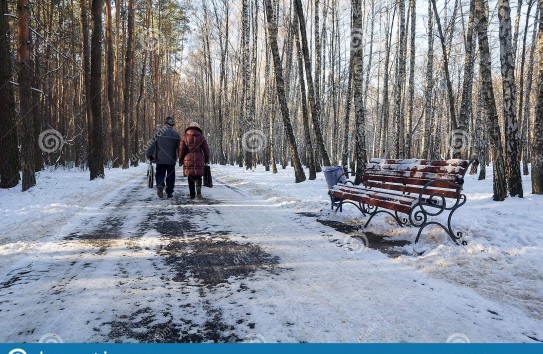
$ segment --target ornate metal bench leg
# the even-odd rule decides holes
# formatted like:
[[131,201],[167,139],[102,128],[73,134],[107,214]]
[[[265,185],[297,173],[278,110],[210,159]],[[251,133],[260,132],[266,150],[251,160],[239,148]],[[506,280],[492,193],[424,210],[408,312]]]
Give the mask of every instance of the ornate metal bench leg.
[[394,217],[396,221],[399,225],[401,227],[402,227],[408,224],[408,222],[407,218],[403,218],[399,216],[397,210],[396,212],[395,210]]
[[[393,215],[390,211],[386,210],[379,210],[378,206],[373,208],[368,209],[368,213],[370,216],[366,223],[364,227],[365,229],[369,224],[374,216],[380,213],[384,213],[389,215],[393,217],[400,227],[402,227],[407,224],[407,219],[403,219],[399,217],[397,212],[396,211]],[[373,210],[372,209],[374,210],[370,212],[369,210]]]
[[[423,231],[427,226],[434,225],[438,226],[443,229],[456,245],[462,244],[467,245],[466,241],[462,241],[463,232],[458,232],[455,234],[452,228],[452,217],[457,209],[464,204],[466,199],[463,194],[456,199],[454,206],[448,208],[445,203],[438,206],[432,205],[427,202],[421,203],[414,208],[409,216],[410,223],[419,228],[415,241],[415,244],[417,244]],[[448,211],[449,213],[446,225],[436,221],[429,221],[429,217],[434,217]],[[425,208],[433,208],[437,210],[436,212],[432,212]],[[419,210],[414,211],[418,206]]]
[[462,236],[462,232],[458,232],[458,236],[455,236],[451,229],[446,227],[440,223],[436,222],[427,222],[421,226],[417,234],[417,236],[415,240],[415,244],[417,244],[419,240],[423,230],[428,226],[431,225],[435,225],[441,227],[446,233],[453,241],[455,244],[459,245],[459,238],[460,240]]

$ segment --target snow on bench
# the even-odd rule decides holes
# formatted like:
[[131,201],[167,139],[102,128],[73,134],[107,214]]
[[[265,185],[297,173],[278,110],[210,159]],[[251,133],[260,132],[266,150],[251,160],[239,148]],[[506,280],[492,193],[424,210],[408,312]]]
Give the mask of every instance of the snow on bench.
[[[351,204],[358,208],[364,216],[370,216],[364,227],[365,229],[376,214],[385,213],[393,217],[400,227],[407,225],[414,226],[419,228],[415,243],[419,241],[422,232],[427,226],[434,225],[441,227],[457,245],[460,241],[464,244],[462,232],[453,232],[451,221],[454,212],[466,202],[466,197],[462,192],[464,177],[470,164],[468,160],[453,159],[449,160],[396,159],[382,159],[374,158],[365,166],[361,186],[355,186],[351,181],[347,180],[343,183],[338,183],[329,189],[329,194],[331,198],[332,209],[342,211],[343,204]],[[445,225],[437,221],[434,217],[448,212],[448,223]],[[407,215],[407,217],[398,215],[399,213]]]

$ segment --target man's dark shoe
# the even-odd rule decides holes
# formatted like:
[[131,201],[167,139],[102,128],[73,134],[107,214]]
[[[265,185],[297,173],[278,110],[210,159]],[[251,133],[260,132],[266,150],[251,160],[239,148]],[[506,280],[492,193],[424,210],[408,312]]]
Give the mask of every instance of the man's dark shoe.
[[167,198],[171,199],[172,197],[173,199],[173,194],[171,193],[167,195]]
[[163,198],[164,195],[163,190],[164,190],[164,186],[160,185],[157,188],[157,194],[159,198]]

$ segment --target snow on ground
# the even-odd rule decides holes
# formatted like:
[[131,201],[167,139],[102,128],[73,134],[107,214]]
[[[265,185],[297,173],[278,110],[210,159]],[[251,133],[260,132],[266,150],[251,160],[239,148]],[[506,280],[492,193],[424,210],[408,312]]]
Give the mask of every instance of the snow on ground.
[[63,234],[67,234],[80,221],[99,212],[107,201],[115,198],[121,187],[128,181],[145,172],[146,166],[142,164],[139,168],[123,169],[106,169],[105,173],[107,178],[89,181],[89,172],[77,169],[67,170],[60,168],[55,170],[51,169],[37,173],[37,185],[26,192],[22,194],[20,185],[10,189],[0,189],[0,210],[2,216],[0,222],[0,253],[6,258],[17,254],[31,251],[45,242],[52,244],[60,238]]
[[[436,278],[443,279],[475,290],[484,297],[519,307],[531,317],[539,320],[543,319],[543,196],[531,194],[531,179],[524,175],[523,182],[525,194],[523,199],[509,197],[503,202],[492,201],[492,167],[487,170],[487,180],[479,181],[476,175],[467,175],[464,190],[468,202],[458,210],[453,218],[453,228],[463,233],[468,246],[456,246],[437,229],[429,231],[428,238],[432,248],[422,256],[413,255],[413,246],[409,244],[400,249],[405,254],[394,261],[410,265]],[[323,220],[333,220],[360,225],[366,220],[354,206],[345,205],[343,214],[330,211],[326,182],[322,173],[318,173],[316,180],[295,184],[293,168],[279,169],[278,174],[273,176],[261,166],[251,171],[229,166],[216,169],[215,175],[254,194],[260,194],[269,201],[296,209],[314,209]],[[418,228],[399,228],[391,218],[381,215],[373,219],[367,230],[393,240],[398,239],[414,241]]]
[[[375,249],[376,237],[370,238],[369,248],[337,225],[358,226],[364,219],[354,207],[346,206],[343,213],[330,212],[326,184],[321,172],[316,180],[295,184],[291,167],[274,175],[260,167],[253,171],[231,166],[212,166],[215,188],[204,190],[205,200],[189,201],[186,179],[178,177],[174,200],[158,200],[154,191],[145,187],[145,165],[135,169],[106,171],[107,179],[89,182],[87,172],[59,171],[40,173],[38,186],[23,194],[17,189],[0,191],[0,206],[3,217],[0,221],[0,341],[36,341],[45,333],[55,333],[67,342],[227,342],[248,341],[289,342],[440,342],[466,339],[476,342],[542,342],[542,223],[543,199],[526,193],[525,199],[509,199],[502,203],[491,202],[491,181],[479,181],[470,176],[465,184],[468,202],[458,213],[454,225],[466,235],[467,247],[456,246],[430,229],[430,250],[420,257],[413,255],[411,245],[396,246],[396,258]],[[367,230],[391,240],[414,240],[416,229],[396,227],[387,217],[377,216]]]

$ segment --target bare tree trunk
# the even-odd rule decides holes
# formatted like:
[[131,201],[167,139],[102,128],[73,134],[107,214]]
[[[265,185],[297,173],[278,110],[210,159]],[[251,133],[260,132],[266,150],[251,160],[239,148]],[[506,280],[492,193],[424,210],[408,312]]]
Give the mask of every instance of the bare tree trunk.
[[[526,56],[526,43],[528,35],[528,29],[531,10],[535,0],[529,0],[524,31],[523,38],[523,42],[521,54],[521,63],[519,75],[519,98],[517,111],[518,113],[518,119],[520,126],[520,153],[523,166],[523,170],[527,170],[527,157],[525,153],[525,143],[526,145],[525,135],[527,132],[526,127],[529,120],[529,115],[525,116],[523,114],[523,109],[525,93],[524,80]],[[518,10],[517,15],[517,20],[520,16]],[[531,48],[535,47],[533,44]],[[531,42],[535,44],[535,41]]]
[[131,146],[131,127],[132,129],[131,118],[132,87],[131,81],[132,77],[133,48],[134,40],[134,22],[135,0],[129,0],[128,5],[127,41],[125,57],[125,72],[124,81],[123,104],[123,163],[122,167],[125,169],[129,167]]
[[268,37],[271,49],[274,66],[274,70],[277,93],[277,97],[279,102],[286,134],[287,134],[291,152],[291,160],[295,170],[295,179],[296,183],[303,182],[306,178],[298,153],[295,135],[291,124],[288,106],[287,104],[283,78],[283,70],[277,43],[277,26],[272,5],[270,0],[264,0],[266,13],[268,33]]
[[453,129],[455,130],[459,129],[458,123],[456,120],[456,116],[454,104],[454,95],[449,70],[449,65],[448,54],[446,46],[446,40],[443,32],[439,15],[436,4],[436,0],[431,0],[432,3],[440,40],[442,49],[443,59],[443,66],[447,88],[449,108],[450,116]]
[[244,163],[248,169],[250,165],[247,164],[249,153],[244,150],[242,138],[248,131],[247,103],[249,99],[250,71],[250,62],[249,51],[250,41],[249,37],[250,33],[249,12],[249,7],[248,0],[242,0],[242,19],[241,24],[242,28],[241,45],[242,50],[241,57],[242,61],[241,65],[242,75],[242,87],[240,107],[238,128],[239,134],[239,167],[242,167]]
[[322,42],[320,34],[320,20],[319,16],[320,6],[320,0],[314,0],[314,20],[315,60],[315,93],[316,99],[320,102],[322,102],[321,89],[322,58]]
[[480,86],[478,96],[479,103],[477,107],[476,129],[476,149],[477,163],[480,169],[478,179],[482,180],[486,179],[486,163],[487,145],[487,141],[485,131],[485,127],[488,124],[483,124],[483,117],[487,117],[482,89]]
[[18,18],[19,49],[18,51],[19,67],[20,109],[22,137],[21,155],[22,179],[22,191],[25,191],[32,187],[36,184],[34,161],[34,149],[33,142],[34,128],[33,111],[34,105],[31,87],[33,74],[33,64],[31,59],[32,45],[32,38],[29,25],[30,19],[30,6],[28,0],[18,0],[17,6]]
[[502,143],[500,133],[499,121],[492,83],[491,64],[491,59],[487,32],[488,30],[488,18],[485,0],[476,0],[475,17],[478,24],[477,28],[480,56],[480,61],[481,81],[487,117],[486,121],[488,121],[490,138],[492,143],[492,151],[494,166],[494,173],[493,188],[494,194],[493,199],[496,201],[503,201],[507,196],[507,185]]
[[403,149],[404,157],[411,157],[412,138],[412,134],[414,95],[414,90],[415,82],[414,84],[415,68],[415,56],[416,52],[415,48],[416,30],[416,0],[411,0],[409,1],[411,13],[411,29],[410,40],[410,61],[409,84],[409,95],[408,112],[406,124],[405,144]]
[[430,143],[432,122],[434,118],[433,113],[433,107],[432,103],[434,80],[433,75],[433,58],[434,60],[433,51],[434,35],[435,31],[434,29],[432,5],[430,1],[428,4],[428,54],[426,72],[426,81],[425,104],[425,120],[423,133],[422,150],[422,158],[428,158],[430,154]]
[[500,55],[502,79],[505,124],[506,160],[506,168],[508,180],[508,188],[511,196],[523,197],[522,178],[520,168],[519,135],[516,113],[516,86],[514,73],[515,69],[512,40],[512,30],[510,12],[509,0],[498,0],[499,9],[498,13],[499,21]]
[[453,131],[452,139],[454,144],[453,149],[453,158],[468,158],[468,147],[467,134],[472,112],[472,95],[473,87],[474,65],[475,62],[474,57],[475,44],[474,31],[474,22],[475,0],[470,0],[470,8],[467,33],[466,37],[465,46],[464,68],[461,104],[460,113],[458,123],[457,131]]
[[533,71],[535,59],[535,53],[538,30],[537,21],[541,21],[541,13],[539,10],[539,6],[536,7],[535,23],[532,34],[532,43],[528,68],[527,82],[526,86],[525,95],[526,99],[524,107],[519,109],[524,109],[525,124],[523,126],[522,142],[523,148],[523,174],[528,175],[529,173],[528,164],[530,148],[529,147],[530,143],[529,135],[531,130],[530,127],[531,122],[530,117],[530,107],[533,78]]
[[304,60],[311,111],[312,118],[316,141],[318,149],[322,157],[324,165],[329,166],[331,163],[324,143],[324,139],[322,133],[320,121],[321,107],[319,98],[316,96],[314,88],[314,83],[311,71],[312,70],[310,60],[309,48],[307,38],[306,24],[303,11],[301,0],[294,0],[295,4],[295,9],[299,20],[300,34],[302,42],[302,49],[304,56]]
[[397,158],[404,158],[404,154],[403,150],[404,146],[405,126],[405,121],[402,114],[402,96],[406,74],[406,60],[405,56],[406,52],[406,45],[407,41],[405,17],[405,0],[398,0],[399,10],[399,42],[398,57],[396,63],[396,77],[394,91],[394,106],[393,121],[394,143],[394,156]]
[[114,88],[115,81],[114,74],[114,50],[113,45],[112,22],[112,17],[111,0],[106,0],[106,31],[105,33],[107,57],[106,55],[107,76],[107,80],[106,84],[107,88],[107,94],[109,110],[109,119],[111,127],[111,149],[112,167],[119,167],[119,155],[115,148],[116,147],[115,140],[118,136],[118,122],[116,119],[115,93]]
[[[258,23],[259,1],[253,2],[254,12],[251,10],[253,26],[252,33],[253,37],[251,64],[251,76],[249,88],[250,98],[247,103],[248,121],[250,129],[255,129],[257,123],[255,118],[256,104],[256,93],[258,81],[257,74],[257,64],[258,42]],[[249,152],[248,168],[256,167],[258,155],[253,152]],[[260,129],[258,129],[259,133]]]
[[[519,27],[520,25],[521,12],[523,5],[523,0],[518,0],[517,3],[517,12],[515,22],[515,27],[513,37],[513,50],[512,48],[513,56],[513,62],[516,63],[516,54],[518,46]],[[531,8],[533,1],[529,0],[529,8]],[[527,17],[529,17],[528,14]],[[529,15],[529,10],[528,13]]]
[[[355,46],[353,42],[350,49],[354,51],[353,62],[353,74],[354,96],[355,118],[355,123],[357,139],[356,146],[356,171],[355,184],[360,184],[362,180],[364,170],[367,159],[366,152],[365,129],[365,124],[364,99],[362,90],[363,84],[363,58],[362,45]],[[352,26],[352,38],[362,33],[362,7],[361,0],[352,0],[353,23]]]
[[0,102],[0,125],[3,129],[0,133],[0,165],[0,188],[11,188],[17,186],[20,180],[19,169],[19,157],[18,142],[16,120],[16,105],[13,87],[10,81],[12,77],[12,62],[10,46],[10,29],[8,19],[4,14],[8,14],[8,0],[0,0],[0,35],[0,70]]
[[309,112],[307,104],[307,99],[304,75],[303,59],[299,36],[297,17],[295,17],[293,29],[294,31],[294,37],[297,53],[297,62],[299,77],[301,98],[303,126],[304,130],[305,147],[307,159],[307,164],[309,168],[309,180],[316,180],[316,172],[313,154],[313,144],[312,146],[309,118]]
[[92,11],[93,27],[91,45],[91,64],[90,87],[90,96],[91,114],[89,118],[89,161],[90,179],[100,178],[104,178],[104,155],[102,123],[102,99],[101,95],[102,83],[102,9],[103,4],[102,0],[92,0]]
[[223,144],[223,136],[224,126],[223,128],[224,112],[223,108],[224,102],[223,96],[226,90],[224,86],[226,77],[226,58],[228,50],[228,36],[229,8],[228,1],[223,0],[223,4],[225,11],[225,16],[226,30],[223,31],[223,27],[220,24],[217,8],[214,1],[213,1],[215,17],[219,28],[220,61],[220,70],[219,79],[217,116],[218,120],[218,127],[217,127],[219,138],[218,136],[219,146],[219,162],[221,165],[225,165],[226,161]]
[[381,147],[382,153],[382,157],[390,157],[390,148],[389,144],[390,140],[389,127],[389,93],[389,67],[390,59],[392,34],[393,32],[390,23],[394,23],[394,16],[396,12],[394,6],[392,22],[389,20],[389,16],[387,13],[387,19],[385,27],[386,29],[385,39],[386,43],[384,69],[383,89],[382,116],[383,127]]
[[343,146],[342,165],[345,172],[349,171],[348,170],[348,166],[349,145],[349,137],[350,119],[352,99],[352,77],[353,79],[354,52],[355,51],[351,50],[350,57],[348,77],[346,100],[345,105],[344,135],[343,140]]
[[532,146],[532,194],[543,194],[543,14],[543,0],[539,0],[539,27],[538,40],[537,44],[539,53],[539,66],[538,79],[537,96],[536,111],[534,123],[534,128]]

